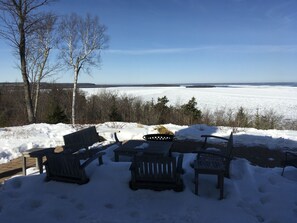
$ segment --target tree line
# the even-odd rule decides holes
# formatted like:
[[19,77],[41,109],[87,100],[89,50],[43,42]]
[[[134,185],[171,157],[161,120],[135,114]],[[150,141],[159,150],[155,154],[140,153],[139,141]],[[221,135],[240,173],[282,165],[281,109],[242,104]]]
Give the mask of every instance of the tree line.
[[[9,43],[13,50],[22,77],[24,102],[22,104],[26,109],[27,123],[33,123],[37,121],[39,106],[41,100],[40,83],[51,77],[59,71],[65,69],[73,71],[73,86],[71,102],[71,122],[75,125],[76,118],[77,98],[76,100],[78,78],[81,71],[88,72],[91,67],[100,65],[100,52],[108,47],[108,36],[106,33],[107,27],[100,22],[98,17],[88,14],[84,17],[78,15],[74,13],[60,17],[51,12],[46,11],[48,5],[56,1],[54,0],[0,0],[0,19],[1,23],[0,30],[0,36]],[[59,50],[58,57],[53,61],[51,61],[53,49]]]
[[[286,120],[281,116],[272,110],[260,110],[260,108],[252,114],[247,111],[244,107],[240,107],[234,110],[222,107],[213,111],[199,109],[199,99],[193,97],[187,102],[183,104],[170,105],[168,98],[165,96],[157,98],[158,100],[144,101],[137,97],[126,95],[120,95],[116,92],[106,91],[96,94],[87,97],[84,91],[77,90],[77,104],[78,108],[76,116],[77,123],[84,124],[91,124],[107,122],[132,122],[149,125],[159,125],[169,123],[180,125],[184,125],[203,124],[217,126],[231,126],[235,130],[239,127],[245,127],[261,129],[286,129],[297,130],[297,120]],[[57,123],[71,123],[71,107],[72,89],[64,89],[58,85],[52,84],[50,88],[44,89],[40,92],[40,100],[43,106],[39,106],[35,122],[56,124]],[[22,125],[27,124],[26,113],[22,89],[17,86],[3,86],[0,91],[0,127]]]

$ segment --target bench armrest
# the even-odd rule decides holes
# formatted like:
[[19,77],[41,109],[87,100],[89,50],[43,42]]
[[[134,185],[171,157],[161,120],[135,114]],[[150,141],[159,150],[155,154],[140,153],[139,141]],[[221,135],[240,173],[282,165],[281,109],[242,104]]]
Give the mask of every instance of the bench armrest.
[[85,168],[87,166],[93,161],[96,159],[100,158],[99,157],[104,155],[106,153],[102,152],[99,152],[97,153],[91,157],[86,160],[86,161],[81,164],[81,168]]

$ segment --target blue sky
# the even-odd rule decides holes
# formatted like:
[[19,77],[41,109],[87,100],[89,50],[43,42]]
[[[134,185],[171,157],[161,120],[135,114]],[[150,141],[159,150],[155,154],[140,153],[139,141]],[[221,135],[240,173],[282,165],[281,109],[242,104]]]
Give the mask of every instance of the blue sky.
[[[107,32],[110,37],[109,48],[102,53],[102,62],[100,68],[92,69],[91,74],[80,73],[79,82],[90,82],[98,84],[157,83],[188,83],[227,82],[266,82],[297,81],[297,0],[70,0],[61,0],[51,6],[52,10],[61,15],[73,12],[83,15],[87,13],[99,16],[102,23],[109,27]],[[10,47],[1,39],[0,60],[1,72],[0,81],[21,81],[21,73],[15,68],[16,61],[13,57]],[[58,82],[72,82],[72,72],[62,72],[56,77]]]

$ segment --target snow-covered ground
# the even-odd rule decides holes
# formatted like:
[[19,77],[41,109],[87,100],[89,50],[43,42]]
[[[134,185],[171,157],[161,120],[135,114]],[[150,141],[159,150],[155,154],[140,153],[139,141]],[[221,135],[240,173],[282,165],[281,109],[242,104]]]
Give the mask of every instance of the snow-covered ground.
[[[113,162],[113,150],[116,146],[106,149],[107,154],[103,157],[104,163],[101,167],[95,161],[87,167],[87,173],[90,178],[90,182],[84,185],[71,184],[51,181],[44,182],[45,174],[38,175],[35,168],[29,169],[29,176],[17,176],[6,181],[0,188],[0,222],[11,223],[20,222],[24,223],[35,222],[53,223],[57,222],[70,223],[89,223],[118,222],[125,223],[138,222],[145,223],[158,222],[162,223],[185,222],[214,222],[218,223],[229,222],[254,223],[262,222],[273,223],[295,223],[297,218],[297,169],[292,167],[287,168],[284,176],[281,176],[281,168],[264,168],[251,165],[246,159],[236,159],[231,162],[231,179],[225,179],[225,199],[218,200],[219,192],[216,188],[216,177],[204,175],[200,176],[199,196],[195,196],[193,183],[194,171],[189,165],[195,158],[194,154],[185,154],[183,165],[185,172],[182,177],[185,185],[185,190],[179,193],[172,191],[165,191],[159,192],[148,190],[130,191],[128,184],[131,177],[129,169],[130,162]],[[45,124],[35,124],[25,126],[0,128],[0,154],[2,163],[20,155],[20,152],[32,147],[63,145],[63,135],[78,130],[70,125],[62,124],[53,125]],[[297,149],[297,132],[271,130],[239,129],[234,136],[235,144],[252,145],[259,144],[267,146],[272,149]],[[144,134],[156,132],[156,126],[147,126],[134,123],[110,123],[96,124],[97,131],[110,142],[114,141],[113,132],[117,132],[119,140],[136,139],[141,139]],[[200,140],[200,134],[214,134],[228,137],[232,129],[227,127],[210,127],[205,125],[181,126],[168,124],[164,126],[174,132],[179,139],[189,138],[187,139]],[[81,128],[86,126],[76,126]]]
[[[231,162],[231,179],[225,179],[225,199],[218,201],[219,192],[216,188],[216,176],[200,176],[199,196],[194,195],[194,171],[189,165],[195,158],[194,154],[185,154],[183,165],[185,172],[182,177],[185,185],[185,190],[179,193],[172,191],[157,192],[148,190],[130,191],[128,184],[131,177],[129,169],[130,162],[113,162],[113,146],[107,150],[103,158],[104,164],[99,167],[95,161],[87,167],[87,173],[90,178],[90,183],[83,185],[70,184],[52,181],[44,182],[45,173],[40,175],[35,168],[29,168],[29,176],[16,176],[6,181],[0,188],[0,222],[11,223],[19,222],[26,223],[36,222],[53,223],[57,222],[70,223],[99,223],[134,222],[149,223],[153,222],[168,223],[181,222],[196,223],[213,222],[217,223],[230,222],[253,223],[295,223],[297,218],[297,169],[292,167],[286,169],[284,176],[281,176],[281,168],[264,168],[251,165],[246,159],[236,159]],[[223,107],[236,109],[242,106],[252,112],[256,110],[273,109],[281,115],[288,119],[297,119],[297,88],[279,86],[273,88],[265,86],[234,86],[226,88],[222,87],[212,88],[186,88],[182,87],[158,88],[109,88],[114,92],[140,97],[146,100],[156,99],[166,95],[172,105],[185,103],[192,97],[197,98],[199,108],[214,110]],[[63,145],[63,135],[73,132],[88,125],[74,127],[66,124],[33,124],[24,126],[0,128],[0,163],[5,163],[14,158],[21,156],[21,152],[34,147],[51,147]],[[297,151],[297,131],[242,129],[238,128],[234,136],[235,145],[254,146],[258,145],[265,146],[271,149],[293,150]],[[114,142],[113,133],[116,132],[120,140],[141,139],[143,135],[156,132],[156,126],[148,126],[135,123],[124,123],[110,122],[95,125],[100,135],[107,139],[107,143]],[[168,124],[164,126],[173,132],[178,139],[184,139],[201,140],[201,134],[212,134],[228,137],[232,129],[227,127],[210,127],[205,125],[179,126],[172,124]],[[84,89],[91,95],[103,89]]]
[[[19,157],[23,151],[31,148],[42,147],[54,147],[64,145],[63,136],[70,133],[85,127],[89,125],[79,125],[75,127],[69,124],[64,124],[60,123],[55,125],[47,124],[33,124],[24,126],[0,128],[0,164],[7,162],[12,159]],[[297,131],[285,130],[259,130],[251,128],[237,128],[234,140],[234,143],[238,145],[253,146],[264,146],[270,149],[297,149]],[[144,125],[136,123],[112,122],[103,123],[95,125],[99,134],[106,138],[108,142],[114,141],[113,134],[116,131],[120,140],[138,139],[142,139],[143,135],[150,133],[156,133],[157,126]],[[232,130],[232,128],[226,127],[213,127],[205,125],[182,126],[171,124],[166,124],[165,127],[174,132],[178,139],[190,139],[199,141],[202,140],[201,135],[206,134],[215,134],[219,136],[228,136]]]
[[126,95],[139,97],[145,101],[151,101],[152,99],[157,102],[157,98],[165,96],[169,99],[169,104],[173,105],[186,103],[193,97],[195,97],[199,108],[203,111],[207,110],[214,111],[217,109],[231,109],[235,111],[242,106],[251,114],[255,114],[258,108],[260,113],[273,109],[278,115],[282,116],[286,119],[297,120],[297,87],[281,86],[270,86],[264,85],[260,86],[246,85],[230,85],[226,87],[219,86],[214,88],[197,88],[175,87],[126,87],[104,88],[100,89],[96,88],[83,89],[88,95],[95,94],[106,90],[111,91],[120,95],[124,94]]

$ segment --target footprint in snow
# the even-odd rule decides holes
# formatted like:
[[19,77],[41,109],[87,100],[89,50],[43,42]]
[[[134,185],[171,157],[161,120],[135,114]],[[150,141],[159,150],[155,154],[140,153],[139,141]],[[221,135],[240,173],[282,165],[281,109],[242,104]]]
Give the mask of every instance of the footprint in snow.
[[266,187],[263,185],[262,185],[258,187],[258,191],[261,193],[265,193],[266,191]]
[[36,209],[42,206],[42,201],[40,200],[34,200],[30,201],[30,206],[32,209]]
[[272,185],[276,185],[277,183],[277,179],[275,177],[271,176],[268,178],[268,180]]
[[11,183],[11,184],[14,189],[17,189],[21,188],[22,184],[22,181],[18,178],[14,178]]
[[138,211],[131,211],[129,214],[130,217],[134,218],[138,218],[140,215]]
[[77,203],[79,204],[75,204],[77,205],[75,206],[77,210],[81,211],[85,210],[85,205],[82,203]]
[[113,209],[114,207],[114,205],[110,203],[108,203],[103,206],[108,209]]
[[261,205],[262,203],[263,205],[269,203],[271,200],[272,199],[268,196],[264,196],[260,198]]

